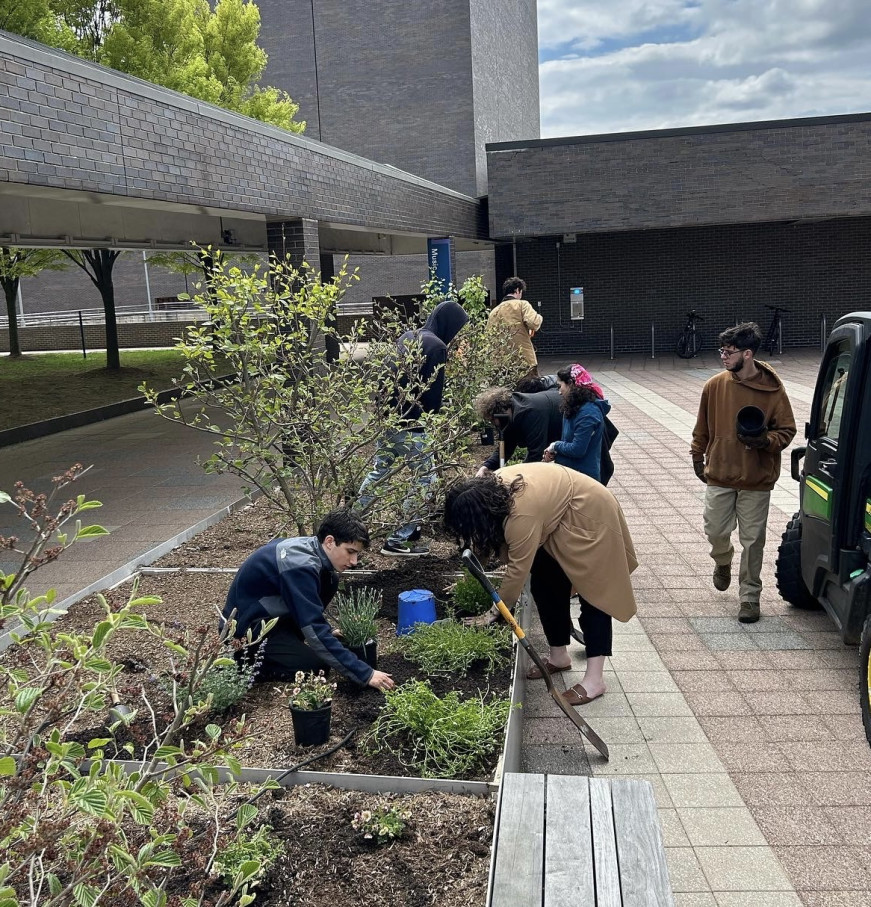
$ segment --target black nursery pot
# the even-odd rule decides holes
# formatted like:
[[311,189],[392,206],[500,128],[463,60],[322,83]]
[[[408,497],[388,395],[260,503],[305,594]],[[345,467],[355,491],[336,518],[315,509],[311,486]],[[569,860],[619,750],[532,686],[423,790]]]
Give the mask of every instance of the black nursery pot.
[[322,745],[329,740],[331,720],[331,702],[319,708],[312,710],[306,710],[290,707],[294,732],[295,743],[299,746],[309,746]]
[[482,428],[479,434],[481,446],[492,446],[495,442],[493,426]]
[[377,639],[371,639],[361,646],[348,646],[349,650],[357,657],[374,669],[377,668]]

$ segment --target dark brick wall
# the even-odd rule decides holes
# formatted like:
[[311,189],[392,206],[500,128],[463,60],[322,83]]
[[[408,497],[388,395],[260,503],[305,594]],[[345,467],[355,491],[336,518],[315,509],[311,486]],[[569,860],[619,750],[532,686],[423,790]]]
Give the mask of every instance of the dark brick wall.
[[472,59],[472,82],[474,105],[474,145],[477,179],[477,194],[482,195],[488,192],[486,143],[519,140],[537,139],[540,134],[540,115],[538,69],[537,0],[513,0],[509,3],[495,3],[490,0],[470,0],[470,12]]
[[[784,315],[784,346],[817,345],[820,337],[820,315],[825,315],[829,329],[837,317],[854,310],[867,309],[871,298],[871,217],[806,224],[765,224],[578,235],[576,243],[564,244],[561,236],[517,243],[518,272],[528,283],[527,299],[542,301],[543,324],[534,341],[540,354],[582,358],[584,354],[609,351],[609,326],[614,325],[617,352],[649,352],[651,348],[651,322],[655,326],[657,354],[671,354],[690,307],[705,317],[701,327],[706,348],[714,348],[718,332],[738,320],[756,320],[765,332],[773,314],[764,306],[777,304],[792,310]],[[583,286],[587,318],[581,323],[569,319],[569,288]]]
[[[471,195],[486,194],[485,142],[539,136],[536,1],[528,0],[494,3],[489,0],[445,0],[437,4],[400,3],[386,0],[260,0],[263,44],[270,57],[263,81],[285,89],[300,105],[309,135],[371,159],[393,165]],[[510,51],[511,69],[502,64]]]
[[0,35],[0,181],[44,187],[62,187],[136,198],[261,214],[271,218],[303,217],[388,231],[395,230],[432,235],[487,236],[480,203],[421,180],[334,149],[26,41]]
[[871,214],[871,113],[846,116],[694,128],[644,133],[546,140],[521,146],[488,146],[491,237],[500,238],[597,231],[632,230],[709,224],[763,222],[809,218],[844,217]]

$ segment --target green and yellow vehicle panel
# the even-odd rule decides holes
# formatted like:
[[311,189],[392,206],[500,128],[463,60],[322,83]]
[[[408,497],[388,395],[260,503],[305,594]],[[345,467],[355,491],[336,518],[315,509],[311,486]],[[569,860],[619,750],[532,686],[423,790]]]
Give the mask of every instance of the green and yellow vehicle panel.
[[[805,515],[831,521],[833,500],[832,487],[826,484],[814,476],[808,476],[805,480],[803,503],[803,508]],[[868,515],[866,511],[866,527],[868,523]]]

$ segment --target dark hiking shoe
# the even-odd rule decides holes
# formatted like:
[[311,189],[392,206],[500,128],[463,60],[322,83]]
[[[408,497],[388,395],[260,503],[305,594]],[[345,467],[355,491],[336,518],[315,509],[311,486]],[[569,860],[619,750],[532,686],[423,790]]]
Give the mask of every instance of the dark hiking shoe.
[[738,619],[742,623],[756,623],[760,618],[760,606],[758,602],[752,602],[746,601],[740,603],[740,607]]
[[715,588],[720,591],[724,591],[728,589],[731,583],[731,563],[724,565],[716,565],[713,574],[713,583]]
[[429,546],[416,544],[409,542],[404,542],[388,539],[380,551],[381,555],[404,557],[418,557],[431,554]]

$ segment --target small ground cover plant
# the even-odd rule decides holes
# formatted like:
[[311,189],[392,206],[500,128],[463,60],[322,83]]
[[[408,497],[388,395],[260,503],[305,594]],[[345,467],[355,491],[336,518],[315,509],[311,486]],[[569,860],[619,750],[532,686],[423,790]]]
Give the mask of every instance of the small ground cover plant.
[[220,663],[212,665],[203,675],[199,689],[199,694],[208,705],[210,712],[222,713],[241,701],[254,684],[262,661],[262,649],[258,649],[258,654],[252,659],[232,659],[232,651],[227,651],[220,660]]
[[458,579],[451,590],[452,601],[455,609],[460,612],[476,616],[484,613],[494,604],[490,595],[472,575],[464,567],[462,577]]
[[411,681],[386,693],[386,705],[360,745],[365,748],[392,750],[403,765],[418,771],[422,777],[456,777],[484,770],[488,759],[499,749],[510,708],[509,699],[486,699],[484,694],[463,701],[455,691],[439,698],[427,682]]
[[401,837],[405,830],[408,815],[396,807],[385,807],[372,810],[365,810],[355,813],[351,823],[354,830],[362,833],[364,839],[372,841],[378,844],[385,844]]
[[430,624],[418,624],[414,632],[396,640],[406,658],[417,662],[428,673],[465,673],[475,662],[483,662],[483,670],[488,674],[508,661],[511,647],[511,634],[507,628],[498,626],[484,627],[470,627],[456,621],[445,620]]

